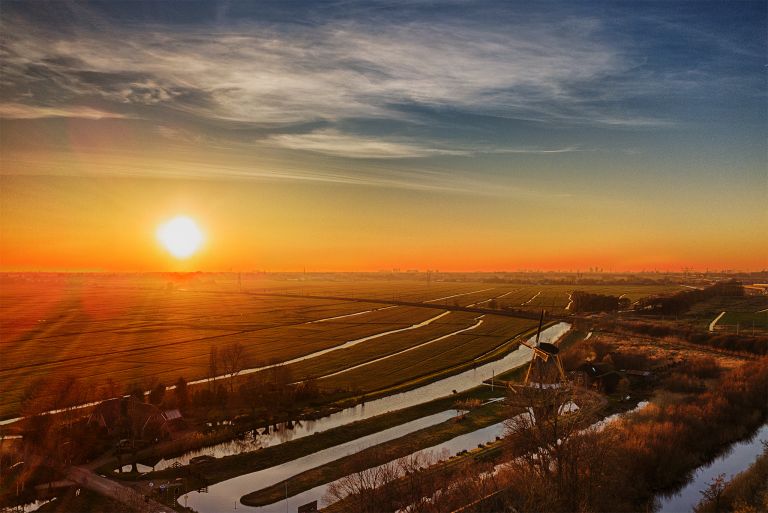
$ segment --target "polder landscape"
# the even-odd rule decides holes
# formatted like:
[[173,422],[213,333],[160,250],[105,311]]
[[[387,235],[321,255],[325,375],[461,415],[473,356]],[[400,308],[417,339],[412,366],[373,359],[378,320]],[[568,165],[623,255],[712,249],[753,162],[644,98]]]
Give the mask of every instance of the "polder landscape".
[[[38,511],[119,511],[163,506],[178,511],[214,512],[234,508],[258,511],[290,511],[309,503],[328,511],[489,511],[531,507],[575,511],[582,501],[595,510],[653,508],[675,499],[694,507],[715,482],[697,483],[692,494],[685,486],[693,474],[735,445],[751,443],[753,453],[738,463],[753,486],[747,491],[721,483],[719,500],[765,506],[764,461],[755,433],[765,438],[768,389],[768,307],[763,274],[743,275],[380,272],[376,273],[9,274],[3,275],[4,340],[3,367],[3,499],[9,510],[39,506]],[[533,352],[520,342],[534,342],[541,322],[540,340],[556,344],[566,376],[558,393],[545,399],[556,403],[560,419],[526,424],[527,408],[538,412],[540,397],[527,396],[526,375]]]
[[765,0],[475,0],[183,0],[0,0],[0,513],[755,513],[768,511],[768,94],[766,83],[768,4]]

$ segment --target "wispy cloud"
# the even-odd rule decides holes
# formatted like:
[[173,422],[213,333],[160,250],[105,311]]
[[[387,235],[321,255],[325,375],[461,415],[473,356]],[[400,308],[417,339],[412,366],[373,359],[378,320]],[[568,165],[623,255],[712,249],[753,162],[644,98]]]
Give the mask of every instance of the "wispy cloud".
[[472,153],[466,150],[431,147],[395,140],[389,140],[379,137],[370,137],[340,133],[335,130],[321,130],[304,134],[282,134],[272,135],[261,141],[265,144],[276,147],[315,152],[330,155],[354,158],[385,159],[390,158],[412,158],[441,155],[464,156]]
[[23,119],[51,118],[60,117],[86,119],[96,120],[108,118],[126,118],[125,115],[100,110],[84,106],[64,106],[58,107],[38,106],[34,106],[17,103],[0,103],[0,118]]
[[[407,24],[386,23],[374,27],[357,21],[298,28],[287,27],[239,26],[235,28],[191,31],[168,28],[115,28],[111,32],[81,30],[59,33],[32,30],[23,23],[5,23],[6,51],[2,57],[5,73],[3,99],[35,106],[42,95],[69,104],[96,99],[134,108],[145,116],[152,115],[147,107],[167,107],[209,120],[278,125],[357,118],[408,118],[400,106],[409,104],[558,122],[632,125],[638,119],[619,110],[585,103],[579,93],[586,85],[599,89],[601,80],[626,70],[630,66],[620,48],[596,37],[600,22],[588,19],[573,22],[521,23],[513,27],[415,21]],[[640,124],[653,123],[653,119],[646,116]]]

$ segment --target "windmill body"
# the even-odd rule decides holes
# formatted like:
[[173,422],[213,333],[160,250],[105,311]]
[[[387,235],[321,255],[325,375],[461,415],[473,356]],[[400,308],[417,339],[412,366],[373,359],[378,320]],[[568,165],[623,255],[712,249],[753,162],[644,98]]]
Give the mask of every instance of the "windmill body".
[[540,343],[539,341],[545,312],[542,311],[539,326],[537,333],[535,344],[531,345],[525,342],[521,342],[532,350],[532,358],[525,376],[524,385],[540,388],[556,388],[561,386],[566,380],[565,374],[559,356],[559,349],[556,345],[549,343]]

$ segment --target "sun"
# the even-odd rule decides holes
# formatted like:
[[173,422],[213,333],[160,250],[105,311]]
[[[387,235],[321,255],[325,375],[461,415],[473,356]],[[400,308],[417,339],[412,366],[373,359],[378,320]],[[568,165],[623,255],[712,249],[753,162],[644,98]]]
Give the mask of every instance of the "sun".
[[158,239],[165,248],[174,256],[181,259],[187,258],[196,252],[202,243],[204,236],[194,220],[186,216],[177,216],[158,227],[156,234]]

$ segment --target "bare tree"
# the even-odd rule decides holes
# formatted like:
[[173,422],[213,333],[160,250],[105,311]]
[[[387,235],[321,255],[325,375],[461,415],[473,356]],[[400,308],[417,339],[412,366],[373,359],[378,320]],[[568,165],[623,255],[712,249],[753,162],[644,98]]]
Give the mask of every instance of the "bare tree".
[[[343,500],[345,510],[362,512],[399,511],[413,513],[427,510],[436,492],[442,488],[444,483],[439,472],[426,472],[426,468],[434,464],[439,459],[435,453],[428,451],[421,451],[377,466],[356,471],[330,484],[324,499],[328,504]],[[371,456],[366,456],[366,461]]]
[[221,353],[221,359],[224,371],[229,376],[229,383],[230,393],[234,393],[234,378],[246,367],[246,359],[244,346],[238,342],[234,342],[224,347]]
[[343,500],[349,505],[347,509],[361,513],[376,513],[389,509],[385,506],[392,501],[385,496],[385,486],[395,480],[399,475],[397,461],[391,461],[382,465],[354,472],[328,485],[324,499],[327,503],[331,503]]
[[213,382],[218,374],[218,347],[213,343],[209,348],[209,357],[208,372],[209,386],[213,386]]
[[543,511],[560,512],[590,510],[605,510],[620,511],[626,506],[615,502],[615,497],[608,492],[609,484],[622,481],[621,472],[627,466],[618,464],[621,458],[617,453],[618,435],[614,430],[589,428],[602,401],[597,394],[564,385],[558,388],[519,387],[512,400],[519,406],[524,406],[524,411],[507,420],[507,444],[510,451],[505,471],[509,495],[515,498],[516,508],[525,511]]

